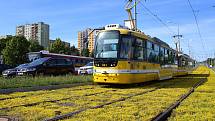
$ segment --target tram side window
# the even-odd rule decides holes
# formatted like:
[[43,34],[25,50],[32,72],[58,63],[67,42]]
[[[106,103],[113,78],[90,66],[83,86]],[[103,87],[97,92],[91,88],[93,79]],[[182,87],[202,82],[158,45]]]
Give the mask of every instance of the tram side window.
[[174,64],[174,56],[172,51],[168,49],[165,48],[165,60],[164,58],[165,64]]
[[134,46],[134,60],[143,60],[144,58],[144,50],[143,52],[144,46],[144,42],[142,40],[138,39],[136,39]]
[[165,48],[165,52],[164,50],[165,54],[165,59],[164,57],[165,64],[171,64],[171,60],[169,59],[171,59],[170,55],[170,51],[169,50]]
[[153,44],[153,43],[148,41],[147,44],[147,58],[149,62],[152,62],[157,63],[156,58],[155,48],[155,44]]
[[162,47],[160,47],[159,55],[160,57],[160,64],[164,64],[164,48]]
[[147,50],[146,45],[147,47],[147,40],[144,40],[143,43],[143,60],[146,61],[147,61]]
[[187,59],[182,57],[181,60],[180,65],[178,66],[182,67],[186,67],[188,64]]
[[155,44],[154,47],[155,60],[156,63],[159,63],[159,46]]
[[174,64],[174,53],[171,51],[170,50],[169,57],[169,62],[170,64]]
[[123,59],[131,59],[129,58],[133,57],[133,53],[132,40],[135,40],[133,38],[129,37],[123,37],[121,43],[120,54],[120,58]]
[[178,65],[178,61],[176,53],[174,51],[173,55],[174,61],[173,59],[174,64]]

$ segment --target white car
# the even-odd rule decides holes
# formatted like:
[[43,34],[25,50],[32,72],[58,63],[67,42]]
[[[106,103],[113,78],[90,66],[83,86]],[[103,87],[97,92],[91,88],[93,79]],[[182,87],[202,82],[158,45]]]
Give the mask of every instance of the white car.
[[93,74],[93,62],[90,62],[84,66],[79,68],[78,73],[78,75],[87,74]]

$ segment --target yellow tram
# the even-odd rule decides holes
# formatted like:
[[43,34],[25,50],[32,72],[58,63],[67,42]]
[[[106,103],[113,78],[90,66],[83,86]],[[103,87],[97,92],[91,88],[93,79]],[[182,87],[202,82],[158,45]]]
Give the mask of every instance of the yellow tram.
[[94,70],[93,79],[95,83],[101,83],[124,84],[139,83],[147,81],[156,80],[160,80],[169,79],[175,76],[184,75],[188,74],[189,68],[192,68],[194,65],[194,61],[187,55],[179,53],[173,49],[166,43],[157,38],[153,38],[144,34],[144,33],[137,31],[133,31],[118,24],[112,24],[106,26],[104,30],[100,32],[97,36],[95,44],[95,48],[94,55],[95,53],[94,64]]

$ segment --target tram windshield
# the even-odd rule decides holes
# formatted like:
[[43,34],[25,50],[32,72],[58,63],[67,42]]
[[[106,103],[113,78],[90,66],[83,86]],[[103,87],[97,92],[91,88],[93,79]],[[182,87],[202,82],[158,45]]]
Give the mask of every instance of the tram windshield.
[[101,32],[97,37],[95,47],[95,58],[117,58],[118,52],[118,48],[119,36],[119,32],[117,31],[109,31],[107,32]]

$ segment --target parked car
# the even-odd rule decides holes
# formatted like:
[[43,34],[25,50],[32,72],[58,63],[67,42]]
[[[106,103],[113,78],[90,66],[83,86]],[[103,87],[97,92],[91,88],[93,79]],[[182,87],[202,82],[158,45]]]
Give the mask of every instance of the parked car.
[[12,68],[12,66],[4,64],[0,64],[0,75],[4,70]]
[[17,75],[17,70],[21,68],[23,68],[28,65],[27,62],[26,64],[22,64],[14,68],[10,69],[8,69],[2,72],[3,77],[13,77]]
[[79,71],[78,69],[78,73],[79,75],[86,74],[93,74],[93,62],[89,62],[89,63],[82,67],[80,67]]
[[17,70],[17,75],[21,76],[26,75],[34,75],[32,76],[38,75],[42,75],[47,74],[54,75],[70,73],[75,73],[75,69],[73,64],[71,60],[66,58],[58,58],[46,57],[44,58],[40,58],[30,63],[26,66]]

